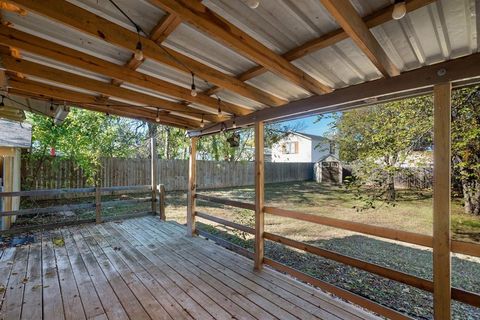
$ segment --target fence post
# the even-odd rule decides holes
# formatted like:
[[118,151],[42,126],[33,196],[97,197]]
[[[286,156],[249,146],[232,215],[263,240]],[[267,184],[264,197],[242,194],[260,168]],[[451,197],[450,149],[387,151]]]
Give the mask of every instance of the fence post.
[[258,270],[262,269],[264,254],[264,181],[265,177],[264,172],[264,123],[258,120],[255,124],[255,246],[254,265],[254,269]]
[[96,215],[96,224],[100,224],[102,222],[101,213],[101,187],[97,185],[95,188],[95,197]]
[[159,191],[159,199],[160,215],[160,219],[164,221],[166,220],[165,203],[165,186],[162,184],[161,183],[158,187]]
[[188,187],[188,193],[187,216],[187,235],[191,237],[195,235],[195,210],[196,178],[196,161],[197,137],[192,137],[191,140],[190,153],[189,164]]
[[433,155],[434,159],[433,212],[433,251],[434,315],[435,319],[447,320],[451,319],[451,245],[450,222],[451,188],[451,96],[451,82],[445,83],[434,85],[434,146]]

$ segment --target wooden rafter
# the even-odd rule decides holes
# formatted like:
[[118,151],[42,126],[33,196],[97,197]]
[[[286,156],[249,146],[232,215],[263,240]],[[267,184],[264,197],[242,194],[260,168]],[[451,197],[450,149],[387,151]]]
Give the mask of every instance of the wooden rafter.
[[[216,112],[217,106],[217,100],[204,94],[199,93],[196,97],[192,97],[189,89],[159,79],[118,65],[81,52],[55,43],[5,26],[0,26],[0,44],[17,47],[22,50],[77,67],[115,79],[159,92],[177,99],[188,101],[209,107],[212,112]],[[224,101],[223,105],[226,112],[242,115],[248,114],[251,110]]]
[[[4,69],[11,71],[24,73],[24,74],[41,78],[51,81],[68,85],[74,87],[99,93],[104,95],[111,96],[151,106],[154,106],[160,109],[177,112],[199,118],[201,118],[201,111],[193,109],[182,104],[163,99],[157,97],[131,90],[115,86],[111,84],[89,78],[46,66],[32,62],[1,55],[1,64]],[[217,115],[205,114],[204,119],[210,121],[218,121],[219,117]]]
[[400,74],[400,72],[393,62],[390,59],[381,46],[370,31],[349,0],[320,0],[323,5],[355,43],[361,49],[380,72],[386,77],[396,76]]
[[[295,60],[322,49],[333,45],[339,42],[349,38],[348,34],[341,28],[329,32],[317,38],[310,40],[299,46],[286,52],[282,56],[289,61]],[[390,5],[364,17],[363,20],[369,29],[373,28],[392,20],[392,13],[394,5]],[[237,76],[237,79],[243,81],[247,81],[268,71],[267,69],[262,66],[257,66],[248,70]],[[407,12],[411,12],[430,4],[437,0],[406,0],[406,6]],[[210,95],[221,90],[219,87],[212,87],[204,92],[205,94]]]
[[199,2],[180,0],[150,0],[151,3],[170,13],[178,15],[182,20],[194,26],[200,30],[252,60],[274,73],[311,92],[317,94],[324,94],[332,91],[332,88],[318,81],[292,64],[281,56],[275,53],[264,45],[212,11]]
[[[179,17],[173,14],[166,14],[160,21],[152,30],[149,36],[150,39],[160,44],[167,38],[169,34],[173,32],[177,26],[182,22]],[[125,67],[135,71],[145,60],[136,60],[133,54],[129,61],[126,63]],[[124,82],[116,79],[112,79],[112,83],[119,86]]]
[[[291,102],[284,106],[259,110],[248,115],[235,118],[235,125],[239,127],[252,125],[257,121],[263,121],[284,120],[302,116],[342,110],[367,104],[366,100],[373,97],[380,101],[394,98],[397,99],[414,95],[425,94],[431,91],[433,84],[449,81],[455,82],[466,80],[470,83],[480,83],[480,52],[471,55],[405,72],[394,78],[383,78],[336,90],[332,93],[319,96],[315,96]],[[200,131],[190,132],[191,136],[199,136],[218,132],[223,129],[232,127],[234,121],[228,120],[221,124],[216,124],[205,128]]]
[[[134,106],[111,100],[104,101],[103,103],[98,103],[98,97],[42,83],[35,81],[24,79],[16,79],[14,78],[9,81],[8,93],[43,100],[54,100],[67,101],[82,108],[94,111],[109,113],[109,114],[150,121],[154,121],[157,115],[156,111],[142,107]],[[200,123],[194,120],[181,118],[164,111],[159,111],[160,123],[182,127],[193,128],[198,128]]]
[[[42,1],[32,0],[10,0],[28,11],[32,11],[78,30],[85,33],[104,40],[112,44],[134,51],[138,40],[138,35],[134,32],[124,28],[110,21],[63,0],[46,0]],[[142,37],[143,52],[146,57],[184,72],[194,72],[197,76],[218,86],[231,91],[255,101],[274,106],[285,104],[287,101],[243,82],[232,76],[226,74],[166,47],[156,44],[153,40]]]

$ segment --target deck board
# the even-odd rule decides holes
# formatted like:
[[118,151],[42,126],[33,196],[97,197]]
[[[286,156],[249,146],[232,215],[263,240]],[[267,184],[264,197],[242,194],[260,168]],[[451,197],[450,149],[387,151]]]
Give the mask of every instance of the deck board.
[[212,242],[198,237],[192,238],[185,237],[186,227],[170,222],[162,222],[152,216],[115,222],[67,227],[38,235],[39,242],[14,248],[9,248],[0,253],[0,286],[5,288],[0,307],[0,319],[157,319],[161,320],[180,319],[240,319],[244,320],[265,319],[343,319],[362,320],[379,319],[371,314],[269,268],[254,272],[252,261],[216,245]]

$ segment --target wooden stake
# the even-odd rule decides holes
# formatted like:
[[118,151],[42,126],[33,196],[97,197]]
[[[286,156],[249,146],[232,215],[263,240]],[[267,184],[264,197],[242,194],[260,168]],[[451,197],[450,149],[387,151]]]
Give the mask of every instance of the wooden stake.
[[152,124],[149,125],[150,136],[150,140],[151,170],[151,183],[152,197],[151,210],[154,215],[158,214],[156,203],[157,201],[157,167],[158,157],[157,153],[156,134],[156,126]]
[[100,224],[102,222],[101,213],[101,189],[99,185],[98,184],[95,188],[95,197],[96,215],[96,224]]
[[189,163],[188,190],[188,196],[187,219],[187,235],[191,237],[195,234],[195,209],[196,177],[196,160],[197,138],[193,137],[191,140],[190,154]]
[[164,221],[166,220],[165,203],[165,186],[162,184],[160,184],[159,187],[159,197],[160,215],[160,219]]
[[450,130],[451,122],[451,82],[439,84],[434,86],[434,187],[433,217],[433,264],[434,296],[434,315],[435,319],[449,320],[451,317],[451,287],[450,224],[451,180],[451,134]]
[[264,240],[263,236],[264,230],[264,122],[256,122],[255,125],[255,246],[254,269],[261,270],[262,268],[264,253]]

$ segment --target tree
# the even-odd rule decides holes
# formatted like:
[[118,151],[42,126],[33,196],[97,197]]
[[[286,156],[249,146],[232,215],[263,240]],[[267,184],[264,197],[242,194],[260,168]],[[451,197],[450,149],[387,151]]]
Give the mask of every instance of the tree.
[[452,141],[453,169],[456,177],[461,183],[464,202],[464,208],[466,213],[480,215],[480,86],[465,88],[459,89],[454,91],[452,97]]
[[387,202],[394,202],[396,197],[395,186],[395,174],[399,169],[399,165],[413,151],[427,148],[431,144],[433,107],[431,97],[427,96],[413,98],[371,106],[333,115],[334,123],[335,138],[340,148],[340,158],[344,161],[355,164],[356,170],[356,178],[355,183],[364,186],[368,183],[373,184],[377,189],[374,197],[379,198],[384,197]]
[[146,134],[143,122],[126,119],[80,109],[72,108],[67,118],[60,125],[55,125],[52,119],[38,114],[29,114],[28,121],[32,123],[32,137],[33,145],[32,152],[29,156],[40,160],[39,163],[49,157],[49,151],[52,147],[64,158],[74,160],[77,165],[82,168],[90,183],[94,183],[100,168],[100,157],[132,157],[144,152],[142,146]]

